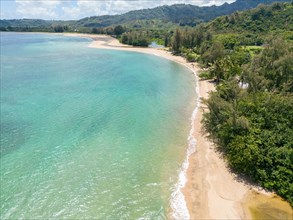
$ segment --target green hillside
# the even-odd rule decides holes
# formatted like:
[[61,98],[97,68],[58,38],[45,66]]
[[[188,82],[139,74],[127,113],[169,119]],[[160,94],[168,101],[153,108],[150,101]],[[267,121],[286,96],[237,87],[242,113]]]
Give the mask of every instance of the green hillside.
[[210,23],[206,26],[206,30],[216,34],[220,36],[230,34],[230,37],[239,38],[237,39],[243,43],[241,44],[262,44],[265,38],[269,34],[278,35],[282,35],[285,39],[289,40],[293,40],[293,8],[292,4],[285,4],[277,3],[270,6],[260,5],[257,8],[246,11],[240,12],[236,12],[228,16],[223,16],[216,19]]
[[269,4],[276,1],[274,0],[237,0],[236,2],[229,4],[226,3],[220,6],[200,7],[192,5],[179,4],[170,6],[162,6],[151,9],[147,9],[132,11],[121,15],[109,16],[101,16],[85,18],[80,20],[75,23],[79,26],[90,27],[105,27],[113,25],[124,24],[132,21],[141,20],[145,20],[158,19],[163,20],[168,22],[172,22],[176,24],[183,25],[195,26],[197,23],[209,21],[219,16],[223,15],[227,15],[232,13],[236,11],[240,11],[256,7],[259,3]]
[[[171,47],[175,44],[171,42],[176,28],[178,28],[181,40],[179,43],[181,48],[173,49],[177,52],[181,52],[185,49],[192,49],[197,55],[209,48],[209,45],[213,42],[221,42],[226,49],[232,49],[236,46],[249,46],[249,48],[252,53],[261,50],[256,46],[261,46],[269,36],[280,36],[286,40],[293,41],[293,10],[292,3],[275,3],[272,5],[260,5],[256,8],[240,12],[235,12],[231,15],[223,16],[217,18],[208,23],[203,23],[194,28],[186,26],[182,27],[178,26],[174,26],[171,22],[163,22],[160,20],[141,20],[130,22],[124,25],[124,34],[129,38],[131,34],[150,39],[148,40],[155,39],[161,43]],[[205,41],[205,37],[213,39],[208,41]],[[133,44],[126,40],[122,43]],[[206,44],[201,44],[204,40]]]
[[[35,19],[24,19],[4,20],[0,20],[0,27],[2,31],[8,30],[21,31],[54,31],[54,26],[60,26],[65,27],[65,31],[73,31],[77,29],[81,32],[90,32],[94,28],[102,28],[121,24],[126,25],[133,22],[145,20],[160,20],[165,23],[170,22],[180,26],[195,26],[200,23],[209,21],[221,15],[228,15],[236,11],[240,11],[256,7],[259,3],[270,4],[276,0],[237,0],[236,2],[229,4],[226,3],[220,6],[199,7],[192,5],[179,4],[170,6],[162,6],[151,9],[147,9],[132,11],[120,15],[94,16],[75,21],[47,21]],[[278,0],[284,2],[285,0]]]

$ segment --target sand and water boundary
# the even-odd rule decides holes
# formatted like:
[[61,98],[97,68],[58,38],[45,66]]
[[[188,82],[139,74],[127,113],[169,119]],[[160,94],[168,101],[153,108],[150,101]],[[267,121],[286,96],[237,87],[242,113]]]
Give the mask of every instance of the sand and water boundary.
[[[91,38],[93,40],[88,47],[94,48],[129,51],[150,54],[165,58],[183,65],[190,69],[194,73],[196,80],[196,90],[198,97],[196,106],[191,119],[191,132],[189,138],[189,148],[187,151],[187,156],[184,167],[180,174],[186,176],[186,181],[179,181],[179,189],[183,196],[185,205],[188,210],[187,216],[191,219],[247,219],[268,217],[261,214],[262,210],[267,214],[266,210],[279,209],[279,211],[271,213],[269,217],[279,219],[290,219],[293,215],[292,209],[288,203],[282,200],[273,193],[269,193],[257,187],[252,185],[238,177],[230,171],[221,154],[217,152],[215,146],[206,137],[203,131],[201,122],[203,113],[206,109],[202,102],[202,98],[208,98],[209,92],[215,90],[215,86],[212,81],[203,80],[199,80],[197,75],[200,69],[196,63],[190,63],[180,56],[175,56],[166,50],[162,49],[134,47],[122,44],[116,39],[106,35],[76,34],[64,34],[66,36]],[[181,217],[178,215],[173,213],[173,217]],[[193,149],[193,144],[196,144],[196,149]]]

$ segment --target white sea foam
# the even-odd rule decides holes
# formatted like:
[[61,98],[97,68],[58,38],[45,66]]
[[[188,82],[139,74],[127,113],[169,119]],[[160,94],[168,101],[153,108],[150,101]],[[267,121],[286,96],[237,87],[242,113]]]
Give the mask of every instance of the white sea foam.
[[195,77],[195,83],[196,97],[197,95],[196,102],[196,106],[192,113],[191,120],[191,129],[188,138],[188,146],[187,150],[186,157],[182,165],[180,170],[178,182],[176,184],[174,188],[174,190],[171,196],[171,207],[173,211],[172,216],[175,219],[182,220],[182,219],[186,220],[191,218],[190,217],[185,198],[182,192],[183,187],[184,188],[187,181],[187,175],[186,177],[187,170],[189,166],[189,158],[196,150],[196,140],[194,136],[195,126],[194,122],[195,120],[196,114],[197,114],[200,102],[199,93],[199,89],[198,76],[197,76],[195,71],[189,67],[188,67],[193,73]]

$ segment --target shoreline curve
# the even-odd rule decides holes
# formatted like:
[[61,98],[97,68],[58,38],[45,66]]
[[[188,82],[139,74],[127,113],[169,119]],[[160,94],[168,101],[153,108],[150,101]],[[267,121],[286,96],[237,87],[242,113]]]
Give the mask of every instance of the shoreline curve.
[[[194,63],[188,63],[185,58],[173,55],[169,52],[163,49],[136,47],[122,44],[115,38],[105,35],[81,34],[75,33],[62,34],[66,36],[91,38],[93,40],[89,45],[90,48],[119,50],[143,53],[154,55],[176,62],[190,69],[196,78],[197,88],[197,104],[192,123],[192,131],[189,136],[192,136],[196,141],[195,151],[188,155],[188,148],[186,158],[184,162],[189,166],[180,170],[179,179],[177,184],[184,199],[184,202],[189,213],[188,214],[189,219],[220,219],[218,218],[228,219],[235,218],[240,219],[249,214],[244,211],[243,207],[235,206],[233,205],[238,201],[239,197],[233,199],[234,201],[220,205],[217,193],[215,193],[211,184],[205,173],[197,163],[198,159],[203,156],[203,162],[207,168],[213,169],[212,164],[209,164],[205,154],[206,154],[205,147],[212,144],[204,138],[201,130],[202,108],[202,104],[200,100],[208,97],[209,92],[215,90],[215,86],[208,81],[199,81],[197,77],[197,72],[201,69]],[[228,181],[232,181],[231,185],[238,191],[238,184],[231,177]],[[186,173],[186,180],[184,184],[180,183],[180,175]],[[241,188],[241,200],[248,191],[247,188]],[[169,215],[178,220],[182,216],[172,213]],[[222,181],[216,184],[218,185],[226,184]],[[231,173],[227,171],[227,176],[232,177]],[[220,214],[217,210],[222,210],[225,212]],[[218,158],[217,162],[223,162],[222,159]],[[229,212],[236,213],[232,217]],[[209,174],[209,178],[212,179],[212,174]],[[198,189],[197,184],[201,187]]]
[[[187,166],[182,165],[183,170],[179,171],[181,176],[182,171],[185,176],[187,181],[180,183],[180,175],[178,182],[180,191],[184,198],[187,207],[189,219],[253,219],[254,217],[251,210],[257,208],[258,203],[252,205],[251,197],[257,194],[268,199],[276,196],[276,195],[238,179],[238,177],[230,171],[221,154],[217,152],[213,143],[206,138],[202,129],[202,114],[206,110],[201,100],[208,97],[210,92],[215,90],[215,86],[212,81],[204,80],[199,80],[197,74],[200,69],[196,63],[188,63],[185,58],[173,55],[165,49],[134,47],[122,44],[116,39],[107,35],[82,34],[74,33],[67,33],[61,35],[76,37],[81,37],[90,38],[93,40],[88,47],[94,48],[129,51],[150,54],[164,58],[178,63],[186,67],[191,70],[195,77],[197,98],[196,105],[191,117],[191,130],[188,139],[188,145],[185,162]],[[282,210],[287,210],[288,215],[293,214],[292,209],[290,205],[278,198],[279,202],[283,202]],[[176,215],[171,215],[176,219]]]

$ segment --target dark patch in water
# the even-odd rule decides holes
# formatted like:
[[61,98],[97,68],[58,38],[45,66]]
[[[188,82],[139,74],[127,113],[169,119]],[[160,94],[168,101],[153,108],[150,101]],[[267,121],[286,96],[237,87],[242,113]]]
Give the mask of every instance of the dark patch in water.
[[25,126],[18,123],[12,122],[2,122],[1,120],[0,130],[1,134],[0,145],[0,158],[7,154],[12,152],[18,149],[25,143],[26,139],[25,130]]

